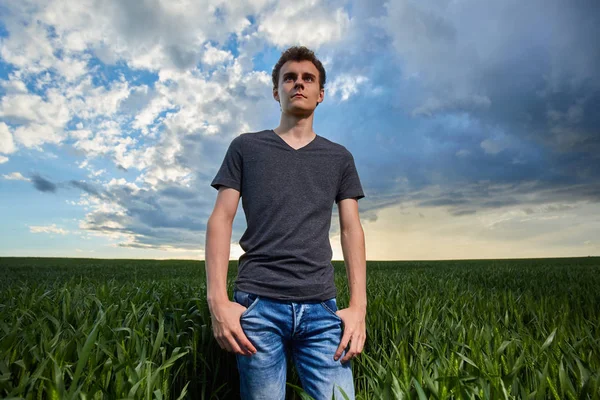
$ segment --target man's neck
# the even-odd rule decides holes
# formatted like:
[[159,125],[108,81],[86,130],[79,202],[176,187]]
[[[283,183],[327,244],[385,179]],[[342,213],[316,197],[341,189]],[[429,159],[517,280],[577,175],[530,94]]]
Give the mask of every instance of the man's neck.
[[314,138],[315,134],[313,130],[313,118],[314,114],[312,113],[307,117],[300,117],[292,115],[287,115],[282,112],[279,126],[273,130],[279,135],[287,137],[289,139],[300,143],[312,140]]

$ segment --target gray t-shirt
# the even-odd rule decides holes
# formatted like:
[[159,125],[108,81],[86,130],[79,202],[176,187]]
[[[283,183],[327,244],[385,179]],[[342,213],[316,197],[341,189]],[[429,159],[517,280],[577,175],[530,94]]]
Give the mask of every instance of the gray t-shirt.
[[238,264],[238,274],[233,288],[262,296],[287,301],[323,301],[337,296],[329,235],[333,205],[345,198],[365,198],[352,155],[345,147],[318,135],[309,143],[296,151],[271,129],[258,132],[243,133],[232,140],[220,168],[210,185],[218,190],[221,185],[233,188],[240,192],[247,225],[247,229],[238,242],[245,253],[240,256]]

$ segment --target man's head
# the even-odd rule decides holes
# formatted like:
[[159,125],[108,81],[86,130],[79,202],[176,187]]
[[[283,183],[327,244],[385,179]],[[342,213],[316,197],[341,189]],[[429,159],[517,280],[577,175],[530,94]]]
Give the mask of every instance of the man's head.
[[[280,104],[283,110],[293,112],[311,112],[323,101],[326,78],[325,70],[322,64],[316,57],[312,51],[303,46],[294,46],[284,51],[275,66],[272,73],[273,87],[273,96]],[[299,94],[303,95],[299,97],[292,97]]]

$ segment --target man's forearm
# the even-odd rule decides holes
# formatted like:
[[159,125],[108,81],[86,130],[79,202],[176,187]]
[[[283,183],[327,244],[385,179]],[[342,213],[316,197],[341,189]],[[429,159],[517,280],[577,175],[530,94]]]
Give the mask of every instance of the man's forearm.
[[343,230],[341,236],[341,243],[347,274],[350,293],[350,307],[357,307],[366,310],[367,303],[366,286],[366,259],[364,233],[362,228],[359,224],[357,227]]
[[229,300],[227,292],[227,279],[230,251],[230,242],[232,231],[232,222],[226,219],[212,216],[208,219],[207,228],[205,250],[205,264],[207,280],[207,298],[209,305]]

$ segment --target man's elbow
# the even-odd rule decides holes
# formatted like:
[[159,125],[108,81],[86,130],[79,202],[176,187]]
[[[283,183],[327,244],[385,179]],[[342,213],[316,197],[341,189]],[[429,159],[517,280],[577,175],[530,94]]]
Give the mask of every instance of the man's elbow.
[[356,235],[364,235],[364,232],[361,224],[359,220],[358,222],[354,223],[341,227],[341,233],[342,237],[350,237]]
[[221,212],[213,212],[208,219],[207,224],[216,224],[220,225],[227,224],[232,224],[234,219],[234,217],[229,214]]

